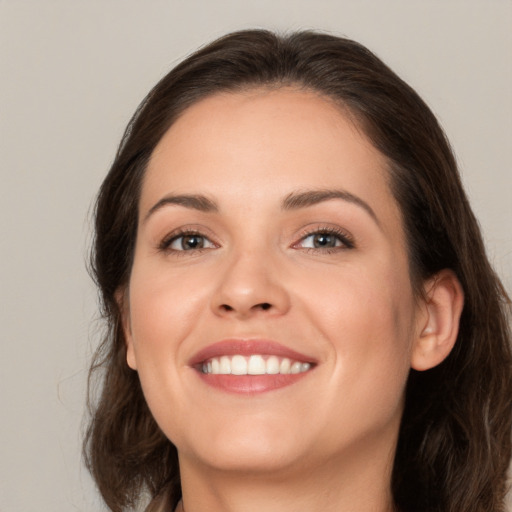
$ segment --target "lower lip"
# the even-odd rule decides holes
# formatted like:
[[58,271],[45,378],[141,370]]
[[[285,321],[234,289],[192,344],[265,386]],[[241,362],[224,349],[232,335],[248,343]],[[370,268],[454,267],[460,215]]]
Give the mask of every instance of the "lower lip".
[[240,376],[234,375],[217,375],[198,372],[201,379],[208,385],[226,392],[240,394],[247,394],[252,395],[271,391],[286,387],[295,383],[311,372],[309,369],[308,371],[296,374],[291,374],[283,375],[279,374],[273,375],[244,375]]

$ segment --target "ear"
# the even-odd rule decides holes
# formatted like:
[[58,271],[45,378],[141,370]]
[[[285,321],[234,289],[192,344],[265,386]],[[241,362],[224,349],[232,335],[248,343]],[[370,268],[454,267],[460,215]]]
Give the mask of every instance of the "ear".
[[118,305],[121,317],[121,321],[126,345],[126,358],[128,366],[133,370],[137,369],[131,326],[129,305],[128,292],[128,288],[121,288],[115,291],[115,299]]
[[456,341],[459,329],[459,323],[464,301],[464,294],[459,280],[451,270],[446,269],[441,271],[425,283],[425,299],[422,305],[422,311],[418,316],[418,334],[413,347],[411,359],[411,367],[416,370],[423,371],[434,367],[441,363],[450,353]]

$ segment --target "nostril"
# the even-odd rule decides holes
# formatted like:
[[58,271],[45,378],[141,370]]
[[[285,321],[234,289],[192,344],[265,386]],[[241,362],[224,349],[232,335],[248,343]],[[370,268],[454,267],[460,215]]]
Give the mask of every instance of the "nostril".
[[232,306],[228,304],[221,304],[219,307],[220,310],[227,313],[230,312],[249,312],[249,310],[254,311],[258,310],[267,311],[275,307],[271,303],[265,302],[263,303],[257,303],[250,307],[246,311],[244,307],[240,307],[240,308]]

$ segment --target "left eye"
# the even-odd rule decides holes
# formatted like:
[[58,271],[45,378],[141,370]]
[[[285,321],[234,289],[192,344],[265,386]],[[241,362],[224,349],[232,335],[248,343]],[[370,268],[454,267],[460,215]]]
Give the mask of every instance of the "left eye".
[[203,235],[191,233],[178,236],[172,239],[167,246],[168,249],[178,251],[186,251],[197,250],[207,248],[215,248],[214,244],[207,238]]
[[343,247],[349,247],[348,241],[341,236],[334,233],[328,232],[317,232],[306,236],[296,245],[303,248],[317,249]]

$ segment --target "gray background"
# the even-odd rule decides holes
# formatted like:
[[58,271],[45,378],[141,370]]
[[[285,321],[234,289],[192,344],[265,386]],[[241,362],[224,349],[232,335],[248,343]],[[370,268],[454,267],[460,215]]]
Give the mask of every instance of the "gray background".
[[265,1],[123,0],[0,0],[0,221],[1,225],[0,384],[0,512],[101,511],[98,498],[80,459],[87,361],[98,338],[95,320],[96,295],[84,267],[90,233],[89,215],[92,199],[113,158],[115,149],[128,119],[146,92],[171,66],[200,45],[230,30],[253,27],[284,29],[321,28],[354,38],[369,46],[418,91],[438,115],[456,151],[471,200],[483,229],[491,257],[508,290],[512,291],[512,152],[512,2],[508,0],[269,0]]

